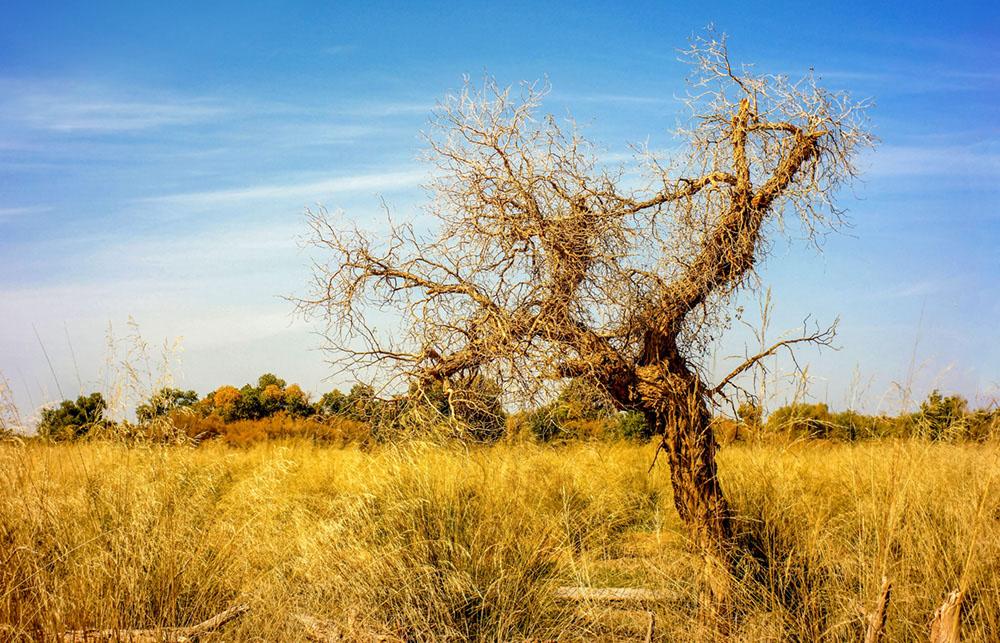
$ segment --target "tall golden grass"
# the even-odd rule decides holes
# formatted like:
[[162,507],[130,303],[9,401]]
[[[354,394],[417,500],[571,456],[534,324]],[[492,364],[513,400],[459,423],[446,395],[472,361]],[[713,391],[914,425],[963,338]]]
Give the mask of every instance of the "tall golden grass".
[[[697,621],[698,562],[689,551],[672,505],[668,474],[660,464],[648,473],[653,447],[600,442],[563,445],[507,444],[467,449],[415,442],[363,452],[296,441],[258,443],[242,449],[211,442],[200,447],[94,442],[58,445],[0,444],[0,641],[27,641],[82,627],[133,628],[191,625],[240,602],[250,604],[249,614],[226,627],[224,640],[303,641],[306,633],[292,615],[303,613],[415,641],[508,641],[526,638],[577,640],[640,638],[640,630],[593,605],[565,606],[552,600],[559,585],[626,586],[668,590],[677,599],[657,604],[657,641],[687,641]],[[926,640],[928,617],[949,590],[961,586],[969,590],[964,641],[995,641],[1000,628],[1000,478],[996,446],[881,441],[859,444],[738,445],[720,451],[720,475],[740,518],[740,533],[751,555],[740,565],[740,636],[747,641],[859,641],[883,575],[896,581],[888,621],[888,641]]]

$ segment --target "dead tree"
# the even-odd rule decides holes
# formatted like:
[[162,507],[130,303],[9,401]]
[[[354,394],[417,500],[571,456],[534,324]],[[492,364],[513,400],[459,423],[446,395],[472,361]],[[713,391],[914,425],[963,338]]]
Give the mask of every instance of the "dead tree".
[[[572,122],[537,114],[545,88],[527,84],[515,92],[488,79],[481,88],[470,84],[441,103],[433,114],[426,159],[433,171],[427,215],[413,223],[389,222],[391,231],[375,236],[326,211],[308,212],[315,277],[309,292],[295,300],[303,312],[326,323],[328,346],[344,371],[441,384],[476,375],[492,376],[509,392],[534,393],[553,380],[582,377],[599,386],[620,409],[640,411],[660,435],[670,469],[676,508],[711,570],[713,605],[726,605],[733,551],[730,511],[717,478],[710,405],[762,356],[751,358],[719,385],[710,384],[704,357],[713,333],[725,325],[725,307],[736,291],[748,285],[772,238],[797,221],[811,243],[843,223],[834,196],[855,177],[857,152],[874,142],[866,128],[865,104],[820,88],[811,75],[797,82],[730,66],[724,39],[711,32],[684,52],[693,70],[687,102],[691,119],[678,131],[687,148],[670,162],[638,146],[634,166],[609,167]],[[830,342],[830,330],[795,341]]]

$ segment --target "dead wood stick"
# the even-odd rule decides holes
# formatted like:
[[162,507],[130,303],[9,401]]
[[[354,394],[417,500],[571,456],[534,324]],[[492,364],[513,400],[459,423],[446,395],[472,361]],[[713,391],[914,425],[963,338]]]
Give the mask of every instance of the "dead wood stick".
[[959,643],[961,634],[961,609],[965,592],[961,590],[955,590],[950,593],[942,604],[935,612],[931,624],[930,643]]
[[243,604],[231,608],[198,624],[185,629],[185,634],[189,636],[196,637],[220,627],[226,623],[240,617],[249,610],[249,605]]
[[365,641],[369,643],[403,643],[401,638],[391,633],[377,631],[358,622],[353,615],[349,616],[345,624],[340,624],[330,620],[303,613],[293,614],[294,619],[305,629],[306,638],[317,643],[341,643],[345,640],[352,640]]
[[879,597],[874,610],[870,615],[869,619],[869,623],[864,641],[866,643],[880,643],[884,635],[884,629],[890,597],[892,583],[887,578],[883,577],[883,581]]
[[560,587],[555,590],[553,596],[555,600],[589,602],[636,602],[669,600],[674,601],[679,600],[679,596],[668,592],[638,588],[602,588],[580,587]]
[[652,643],[652,639],[654,631],[655,623],[655,615],[653,611],[648,611],[649,620],[646,634],[645,643]]
[[193,626],[181,628],[127,629],[110,629],[106,630],[88,629],[64,632],[59,639],[62,643],[102,643],[106,642],[123,643],[194,643],[203,635],[216,629],[224,624],[241,616],[249,610],[248,605],[238,605]]
[[341,639],[341,629],[333,622],[318,618],[308,614],[300,613],[293,616],[305,630],[307,639],[321,643],[338,643]]

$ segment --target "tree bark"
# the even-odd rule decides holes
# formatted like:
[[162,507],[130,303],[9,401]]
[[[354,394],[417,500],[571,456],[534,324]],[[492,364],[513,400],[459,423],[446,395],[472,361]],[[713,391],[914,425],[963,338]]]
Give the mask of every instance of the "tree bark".
[[939,608],[935,611],[931,625],[930,643],[959,643],[961,636],[961,619],[962,605],[965,594],[963,590],[955,590],[949,594]]
[[682,364],[674,364],[669,373],[660,368],[654,378],[640,376],[646,419],[662,437],[660,448],[668,459],[675,506],[692,542],[703,558],[704,582],[703,616],[723,635],[729,630],[732,620],[733,537],[729,506],[718,480],[716,462],[716,444],[705,396],[706,390],[697,377]]

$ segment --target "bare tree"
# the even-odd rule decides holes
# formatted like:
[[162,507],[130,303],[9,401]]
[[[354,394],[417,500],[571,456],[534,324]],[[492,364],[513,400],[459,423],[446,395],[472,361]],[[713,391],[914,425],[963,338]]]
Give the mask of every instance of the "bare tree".
[[[469,84],[439,105],[433,116],[426,160],[434,169],[428,213],[437,226],[419,230],[412,224],[391,224],[391,233],[377,240],[324,210],[309,213],[312,244],[321,250],[310,293],[296,301],[302,310],[325,321],[329,345],[343,369],[373,369],[382,375],[446,384],[476,374],[492,376],[508,390],[531,395],[555,379],[585,377],[606,392],[619,408],[640,411],[660,435],[671,473],[675,504],[694,544],[705,554],[715,605],[726,605],[733,550],[730,511],[717,479],[710,406],[737,376],[778,347],[751,358],[718,386],[709,385],[704,357],[714,331],[725,325],[725,306],[737,290],[749,285],[756,265],[768,251],[768,239],[796,219],[812,243],[843,223],[833,197],[858,174],[855,163],[859,150],[874,143],[866,129],[865,104],[819,88],[811,76],[799,81],[731,68],[723,38],[710,33],[683,52],[693,69],[687,100],[691,118],[679,132],[687,148],[669,164],[643,148],[636,148],[636,167],[601,164],[598,152],[573,123],[537,113],[546,88],[524,84],[517,93],[488,79],[481,88]],[[375,330],[373,323],[389,310],[399,316],[400,335]],[[830,330],[796,340],[830,342]]]

